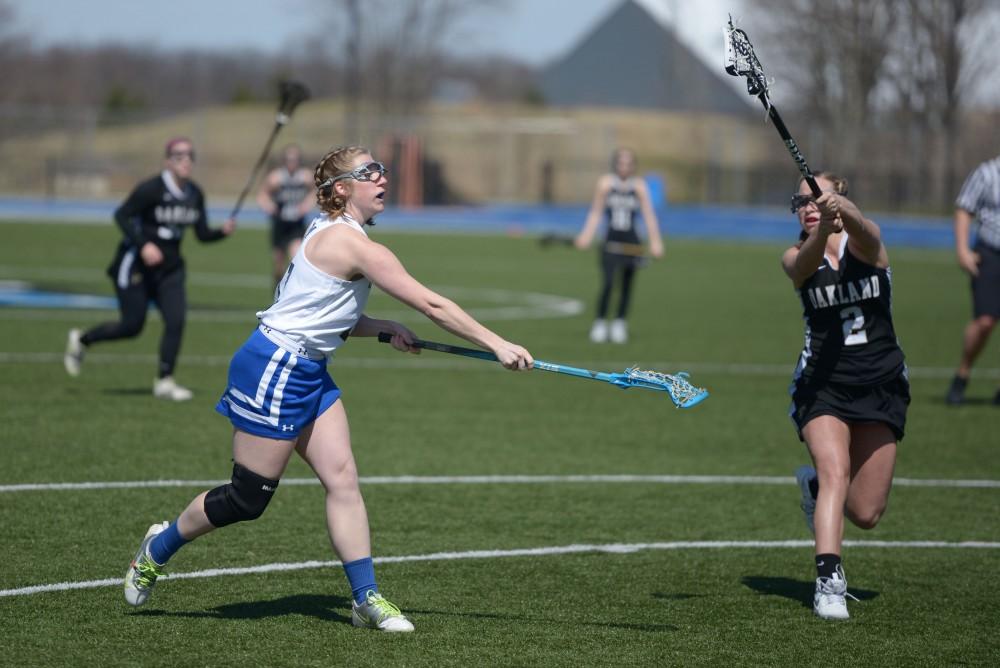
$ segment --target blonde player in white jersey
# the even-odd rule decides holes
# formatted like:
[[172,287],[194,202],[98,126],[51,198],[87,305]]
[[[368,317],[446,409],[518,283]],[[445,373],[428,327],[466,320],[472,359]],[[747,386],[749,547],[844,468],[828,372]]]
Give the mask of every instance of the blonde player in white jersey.
[[492,351],[508,370],[530,370],[534,360],[528,351],[484,327],[452,301],[432,291],[413,278],[389,249],[369,239],[364,229],[382,209],[387,183],[386,170],[364,147],[348,146],[331,151],[320,161],[314,173],[318,207],[324,214],[313,222],[277,290],[273,306],[257,314],[261,324],[235,354],[230,365],[228,386],[216,408],[234,424],[232,482],[198,495],[175,521],[151,525],[125,576],[125,598],[132,606],[145,603],[167,560],[184,544],[217,528],[261,516],[274,492],[294,450],[309,464],[326,490],[327,524],[333,548],[343,564],[353,593],[352,624],[387,631],[413,631],[413,624],[379,592],[372,563],[368,520],[351,446],[347,417],[339,390],[325,369],[327,360],[350,336],[376,336],[381,332],[393,333],[392,344],[397,350],[416,353],[414,333],[398,322],[372,318],[363,313],[372,284],[423,314],[443,329]]

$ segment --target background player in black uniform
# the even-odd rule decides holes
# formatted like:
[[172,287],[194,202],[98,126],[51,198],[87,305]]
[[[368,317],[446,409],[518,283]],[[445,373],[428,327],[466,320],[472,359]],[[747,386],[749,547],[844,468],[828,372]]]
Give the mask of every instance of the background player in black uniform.
[[185,230],[193,226],[199,241],[217,241],[231,234],[235,228],[235,220],[227,220],[220,230],[208,227],[203,191],[190,179],[195,157],[192,141],[185,138],[175,138],[166,143],[164,171],[140,183],[114,213],[114,218],[124,235],[108,272],[114,284],[119,302],[121,320],[101,324],[83,333],[78,329],[70,329],[64,362],[67,373],[78,377],[85,350],[93,343],[135,337],[142,331],[150,301],[155,301],[165,324],[159,348],[159,371],[153,387],[154,397],[178,401],[191,399],[191,392],[174,381],[173,374],[180,348],[186,313],[185,268],[180,246]]
[[[637,158],[630,149],[617,149],[612,156],[612,172],[601,176],[596,185],[593,201],[584,225],[574,244],[582,250],[590,246],[602,216],[606,216],[607,228],[601,254],[602,284],[597,303],[596,316],[589,335],[593,342],[600,343],[610,340],[616,343],[626,343],[628,336],[626,318],[634,276],[643,254],[635,217],[640,211],[646,227],[650,255],[657,258],[663,256],[663,247],[657,219],[645,181],[635,176]],[[609,325],[607,320],[612,290],[616,276],[620,276],[620,296],[615,318]]]
[[303,166],[301,149],[296,145],[289,145],[283,149],[282,165],[270,171],[262,182],[257,194],[257,203],[270,218],[271,239],[273,263],[273,278],[276,286],[281,279],[289,261],[297,252],[306,229],[306,217],[313,208],[315,197],[312,172]]
[[903,353],[897,342],[891,316],[891,271],[879,230],[847,197],[847,181],[828,173],[818,173],[816,180],[824,194],[817,201],[804,181],[791,202],[803,230],[799,243],[785,251],[781,264],[799,294],[806,323],[805,343],[790,391],[792,395],[791,415],[816,467],[803,466],[795,473],[802,492],[802,508],[815,535],[817,574],[814,610],[822,618],[847,619],[846,583],[841,560],[844,515],[860,528],[873,529],[885,510],[892,481],[898,440],[903,436],[909,391]]

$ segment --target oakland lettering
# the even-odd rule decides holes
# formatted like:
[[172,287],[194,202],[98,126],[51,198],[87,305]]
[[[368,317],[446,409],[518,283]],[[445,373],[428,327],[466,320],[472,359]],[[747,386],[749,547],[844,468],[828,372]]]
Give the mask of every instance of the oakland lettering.
[[877,274],[867,278],[830,285],[815,287],[807,290],[808,298],[814,309],[819,309],[836,306],[855,303],[860,301],[880,297],[880,286]]

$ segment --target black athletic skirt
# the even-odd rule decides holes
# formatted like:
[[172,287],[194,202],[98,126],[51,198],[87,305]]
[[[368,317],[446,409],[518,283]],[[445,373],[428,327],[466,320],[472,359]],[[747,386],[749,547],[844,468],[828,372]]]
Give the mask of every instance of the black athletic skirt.
[[802,436],[802,429],[811,419],[824,415],[832,415],[850,424],[879,422],[887,425],[899,441],[904,435],[907,409],[910,402],[909,382],[905,368],[897,377],[881,385],[863,386],[827,382],[816,387],[798,381],[791,387],[792,401],[790,416],[796,427],[800,440],[804,440]]

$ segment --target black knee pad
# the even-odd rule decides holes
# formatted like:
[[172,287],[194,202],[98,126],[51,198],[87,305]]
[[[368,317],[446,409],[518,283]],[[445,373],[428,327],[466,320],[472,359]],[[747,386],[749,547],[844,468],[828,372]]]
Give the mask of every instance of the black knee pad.
[[218,528],[237,522],[257,519],[263,513],[275,492],[280,481],[265,478],[234,462],[231,482],[209,491],[205,498],[204,507],[207,516],[212,525]]

